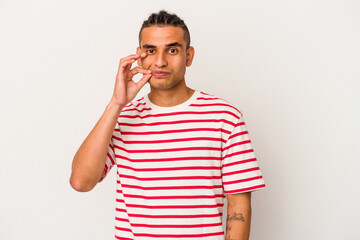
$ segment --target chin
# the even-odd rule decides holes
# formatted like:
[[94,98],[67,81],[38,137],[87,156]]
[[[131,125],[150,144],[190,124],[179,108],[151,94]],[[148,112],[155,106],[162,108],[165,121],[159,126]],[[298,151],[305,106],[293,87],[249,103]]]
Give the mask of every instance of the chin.
[[161,90],[167,90],[172,88],[172,87],[171,85],[161,84],[152,84],[150,83],[151,88]]
[[163,82],[160,82],[165,79],[151,78],[150,78],[148,82],[150,85],[152,87],[156,89],[168,89],[170,86],[167,84]]

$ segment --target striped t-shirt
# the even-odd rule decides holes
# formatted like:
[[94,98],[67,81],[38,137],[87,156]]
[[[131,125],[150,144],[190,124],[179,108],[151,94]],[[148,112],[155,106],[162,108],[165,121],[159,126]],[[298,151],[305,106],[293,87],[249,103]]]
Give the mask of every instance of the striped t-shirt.
[[117,184],[115,222],[115,238],[123,240],[176,239],[191,239],[224,240],[224,230],[222,224],[222,217],[225,195],[258,190],[266,187],[253,150],[242,112],[223,99],[196,89],[194,93],[187,101],[172,107],[163,107],[152,104],[147,95],[126,105],[120,114],[109,145],[105,169],[105,177],[113,166],[117,166]]

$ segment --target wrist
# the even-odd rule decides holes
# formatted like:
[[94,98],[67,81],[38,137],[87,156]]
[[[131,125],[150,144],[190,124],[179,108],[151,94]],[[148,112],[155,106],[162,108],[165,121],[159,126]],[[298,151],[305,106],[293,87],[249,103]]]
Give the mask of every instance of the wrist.
[[125,105],[123,105],[116,103],[112,100],[111,100],[106,107],[106,108],[110,109],[119,113],[121,112]]

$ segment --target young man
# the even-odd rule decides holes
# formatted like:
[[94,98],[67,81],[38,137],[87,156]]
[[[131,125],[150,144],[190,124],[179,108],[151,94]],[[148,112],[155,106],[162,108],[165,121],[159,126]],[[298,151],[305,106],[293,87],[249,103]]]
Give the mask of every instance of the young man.
[[[78,191],[90,191],[99,182],[103,180],[115,164],[117,168],[117,184],[115,238],[124,240],[135,239],[224,239],[224,230],[222,226],[222,215],[225,196],[228,201],[226,239],[249,240],[251,216],[251,191],[262,189],[265,185],[247,133],[242,113],[225,100],[187,86],[184,79],[186,67],[191,66],[194,55],[194,49],[190,44],[190,33],[183,21],[177,16],[161,11],[152,15],[144,22],[139,34],[139,46],[135,54],[121,59],[116,79],[113,95],[103,114],[74,157],[70,182],[71,186]],[[137,100],[133,100],[138,92],[148,82],[151,88],[150,93]],[[131,79],[139,73],[144,75],[137,83]],[[136,60],[139,66],[131,69]]]

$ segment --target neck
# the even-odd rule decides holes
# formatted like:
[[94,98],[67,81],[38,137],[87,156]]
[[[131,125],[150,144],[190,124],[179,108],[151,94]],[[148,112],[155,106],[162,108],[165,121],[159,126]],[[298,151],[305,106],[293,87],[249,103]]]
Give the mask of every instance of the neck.
[[195,91],[195,90],[192,89],[186,86],[185,81],[183,81],[183,84],[179,84],[170,89],[156,89],[152,87],[150,92],[148,95],[149,100],[156,105],[163,107],[170,107],[178,105],[184,102],[190,98]]

